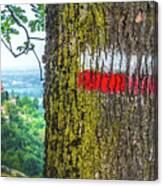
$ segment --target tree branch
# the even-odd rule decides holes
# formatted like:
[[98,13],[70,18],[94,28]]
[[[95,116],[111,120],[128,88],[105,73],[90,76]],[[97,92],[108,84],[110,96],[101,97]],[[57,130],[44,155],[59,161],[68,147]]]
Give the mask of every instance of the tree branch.
[[[40,81],[41,81],[45,80],[43,78],[42,69],[41,62],[34,48],[30,49],[32,50],[36,58],[39,65],[40,77]],[[5,47],[10,51],[12,55],[16,58],[23,54],[24,52],[23,50],[21,53],[17,54],[16,55],[12,49],[12,47],[9,47],[1,37],[1,40]]]
[[7,45],[5,41],[1,38],[1,40],[4,45],[11,53],[15,58],[20,56],[21,55],[25,53],[24,50],[21,52],[17,54],[13,51],[11,45],[10,46],[10,47]]
[[7,7],[11,15],[19,27],[21,27],[25,32],[27,39],[27,44],[23,51],[21,52],[22,54],[26,52],[27,51],[28,53],[28,51],[30,40],[27,28],[22,24],[21,23],[17,18],[14,13],[12,9],[11,9],[9,5],[5,6]]

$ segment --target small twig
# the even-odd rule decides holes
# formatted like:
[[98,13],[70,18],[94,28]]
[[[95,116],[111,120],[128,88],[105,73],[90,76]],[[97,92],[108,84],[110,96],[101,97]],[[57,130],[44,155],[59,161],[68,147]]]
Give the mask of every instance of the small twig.
[[40,75],[40,81],[41,81],[45,80],[43,79],[42,70],[41,62],[34,48],[32,50],[37,60],[39,65]]
[[33,40],[37,40],[44,41],[45,39],[46,38],[34,37],[29,37],[29,39]]

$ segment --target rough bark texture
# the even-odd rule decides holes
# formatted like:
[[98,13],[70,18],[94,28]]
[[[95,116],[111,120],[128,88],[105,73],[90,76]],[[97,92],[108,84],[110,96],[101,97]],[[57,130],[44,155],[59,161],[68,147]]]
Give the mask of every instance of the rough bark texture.
[[[157,178],[157,71],[157,4],[153,2],[139,2],[133,3],[98,3],[76,4],[59,4],[47,5],[46,10],[46,41],[45,54],[43,59],[45,64],[45,88],[44,101],[46,125],[46,146],[45,173],[46,177],[63,178],[106,179],[153,180]],[[77,78],[78,72],[85,70],[85,64],[87,60],[87,50],[91,56],[90,65],[90,71],[104,71],[104,58],[100,67],[99,64],[103,51],[106,59],[108,51],[112,53],[109,73],[114,71],[115,52],[120,53],[118,74],[122,72],[121,67],[121,62],[126,55],[126,62],[125,73],[131,76],[131,67],[130,62],[133,55],[137,56],[136,68],[132,72],[132,77],[138,77],[138,94],[134,95],[134,85],[131,93],[127,87],[125,93],[109,93],[104,94],[99,91],[86,91],[84,87],[79,89],[77,86]],[[156,89],[154,94],[146,90],[144,94],[141,94],[141,82],[144,76],[154,77]],[[92,60],[97,62],[93,69]],[[143,58],[145,67],[142,68],[142,62]],[[152,63],[147,62],[148,56]],[[126,77],[126,84],[130,83]],[[145,82],[146,86],[149,82]]]

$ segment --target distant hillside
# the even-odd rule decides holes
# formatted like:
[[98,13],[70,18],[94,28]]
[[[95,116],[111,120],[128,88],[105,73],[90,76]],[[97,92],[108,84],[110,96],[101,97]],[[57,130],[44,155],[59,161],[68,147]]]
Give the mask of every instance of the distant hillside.
[[32,70],[28,71],[24,70],[19,71],[9,70],[3,70],[2,73],[2,80],[5,90],[6,90],[10,93],[15,93],[15,94],[20,96],[21,97],[27,96],[35,98],[42,98],[43,92],[43,84],[40,80],[39,71],[37,70]]

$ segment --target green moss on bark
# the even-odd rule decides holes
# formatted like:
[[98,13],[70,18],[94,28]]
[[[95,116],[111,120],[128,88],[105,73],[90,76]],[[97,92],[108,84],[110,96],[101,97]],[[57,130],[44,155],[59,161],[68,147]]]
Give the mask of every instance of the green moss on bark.
[[[95,3],[63,4],[47,5],[46,30],[47,31],[45,53],[45,74],[46,80],[45,85],[44,104],[46,112],[45,117],[47,123],[46,132],[46,145],[45,174],[47,177],[66,178],[105,179],[130,179],[147,180],[156,178],[157,150],[155,146],[155,139],[148,135],[154,134],[154,127],[155,121],[151,118],[155,118],[155,105],[156,97],[148,95],[146,105],[137,104],[137,100],[134,96],[122,95],[103,94],[95,91],[88,92],[83,88],[77,90],[77,75],[80,70],[84,70],[84,66],[85,60],[81,65],[81,55],[84,55],[85,51],[89,51],[92,58],[97,54],[97,63],[95,71],[100,70],[98,66],[98,58],[103,50],[106,54],[108,50],[112,50],[116,47],[119,52],[126,52],[129,59],[134,52],[138,53],[141,57],[145,52],[155,55],[154,43],[153,36],[154,30],[152,30],[154,22],[153,20],[155,7],[155,3],[142,3]],[[144,24],[135,24],[135,17],[141,8],[148,13]],[[142,108],[142,117],[140,117],[140,105]],[[148,33],[151,38],[145,37]]]

